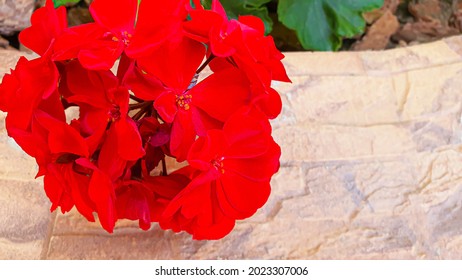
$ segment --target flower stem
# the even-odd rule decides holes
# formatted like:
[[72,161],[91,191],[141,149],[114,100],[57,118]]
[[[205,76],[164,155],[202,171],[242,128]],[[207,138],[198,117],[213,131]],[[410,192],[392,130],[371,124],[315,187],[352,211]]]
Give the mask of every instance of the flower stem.
[[166,162],[165,159],[165,155],[162,159],[162,176],[166,176],[168,175],[167,170]]
[[215,57],[212,53],[207,59],[199,68],[196,72],[196,74],[198,74],[204,70],[205,68]]
[[145,102],[146,101],[142,99],[130,94],[130,96],[129,97],[134,100],[141,103]]
[[132,110],[139,109],[139,111],[131,118],[136,121],[137,121],[143,117],[144,115],[149,114],[150,116],[152,108],[153,102],[151,101],[147,101],[142,103],[137,104],[133,104],[133,106],[130,106],[130,110]]
[[131,104],[129,106],[129,110],[133,110],[145,107],[147,103],[150,103],[148,102],[141,102],[143,103]]

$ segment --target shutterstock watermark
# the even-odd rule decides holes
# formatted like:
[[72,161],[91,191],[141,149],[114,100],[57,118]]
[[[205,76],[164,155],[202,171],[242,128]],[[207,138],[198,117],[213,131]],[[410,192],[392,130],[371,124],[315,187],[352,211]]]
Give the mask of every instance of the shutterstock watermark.
[[186,268],[174,267],[166,268],[162,266],[155,269],[155,275],[158,276],[239,276],[239,269],[233,268],[225,268],[217,269],[212,266],[205,268],[201,268],[197,267],[193,268]]

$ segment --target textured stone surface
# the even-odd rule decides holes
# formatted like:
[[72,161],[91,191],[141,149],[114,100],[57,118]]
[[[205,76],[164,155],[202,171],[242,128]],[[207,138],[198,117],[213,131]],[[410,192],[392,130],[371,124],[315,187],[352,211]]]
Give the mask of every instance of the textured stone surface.
[[35,0],[0,0],[0,34],[8,34],[13,32],[22,30],[30,25],[30,18],[34,8],[35,4]]
[[0,179],[0,244],[0,259],[40,259],[48,246],[49,226],[52,219],[49,210],[50,204],[43,191],[41,182],[30,181],[10,180]]
[[[275,83],[275,87],[281,92],[284,106],[282,116],[273,122],[274,137],[282,148],[281,170],[272,179],[273,191],[267,204],[250,219],[238,222],[232,233],[219,241],[193,241],[188,235],[162,231],[156,226],[146,232],[137,229],[136,223],[125,221],[118,224],[113,235],[104,232],[97,223],[89,223],[76,212],[52,215],[47,212],[49,204],[38,182],[31,182],[36,169],[34,162],[22,153],[1,129],[0,146],[0,258],[97,259],[400,259],[439,259],[462,258],[462,94],[462,37],[455,37],[430,44],[381,52],[329,53],[288,53],[285,62],[294,84]],[[5,71],[15,64],[18,55],[11,52],[0,52],[0,71]]]

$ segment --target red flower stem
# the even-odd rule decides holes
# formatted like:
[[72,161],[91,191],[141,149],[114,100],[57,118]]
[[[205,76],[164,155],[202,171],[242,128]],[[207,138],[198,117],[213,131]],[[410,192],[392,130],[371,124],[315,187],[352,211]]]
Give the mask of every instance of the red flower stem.
[[198,74],[203,71],[208,64],[216,57],[212,54],[211,56],[210,54],[210,58],[209,56],[206,61],[202,64],[196,72],[196,74]]

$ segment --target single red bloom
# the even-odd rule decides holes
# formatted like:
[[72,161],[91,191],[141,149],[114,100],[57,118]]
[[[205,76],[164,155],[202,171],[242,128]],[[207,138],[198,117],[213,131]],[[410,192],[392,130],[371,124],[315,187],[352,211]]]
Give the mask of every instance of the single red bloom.
[[115,196],[114,187],[108,176],[102,172],[86,158],[80,158],[68,163],[52,163],[48,164],[46,173],[44,177],[44,184],[46,193],[52,203],[51,211],[54,211],[59,205],[61,208],[61,212],[64,213],[71,210],[74,205],[81,214],[89,221],[94,222],[93,212],[97,212],[101,224],[104,229],[111,233],[113,230],[117,218],[115,207]]
[[[66,83],[70,95],[66,98],[67,102],[80,105],[80,123],[82,134],[88,137],[95,135],[97,138],[92,141],[94,151],[100,145],[101,139],[105,134],[106,136],[102,144],[98,160],[98,167],[109,175],[114,181],[122,175],[128,162],[135,161],[144,156],[145,152],[142,146],[142,142],[135,122],[128,116],[129,96],[128,90],[124,87],[118,85],[118,80],[112,72],[103,70],[97,71],[91,71],[85,69],[76,61],[70,63],[67,67],[68,74]],[[106,131],[109,123],[110,128]]]
[[56,55],[54,56],[56,60],[65,60],[77,58],[86,69],[110,69],[116,60],[125,52],[128,56],[133,58],[147,55],[167,39],[180,33],[181,22],[186,19],[186,11],[185,4],[188,0],[181,0],[169,1],[160,5],[155,1],[142,1],[138,6],[138,0],[123,0],[114,5],[112,0],[95,0],[90,6],[90,11],[96,23],[87,24],[68,29],[64,35],[59,38],[55,47]]
[[98,214],[99,220],[103,228],[110,233],[112,233],[117,219],[115,202],[116,198],[115,191],[115,187],[110,177],[86,158],[80,158],[75,161],[75,163],[89,170],[90,180],[88,187],[88,196],[95,205],[94,209]]
[[[83,168],[73,162],[68,163],[50,163],[46,166],[46,170],[44,173],[44,188],[46,193],[52,204],[50,210],[53,211],[60,207],[62,213],[65,213],[69,211],[75,206],[79,212],[89,221],[94,222],[93,211],[94,205],[88,195],[89,176],[86,174],[80,173]],[[80,172],[75,172],[77,170]]]
[[[7,129],[11,128],[15,128],[23,130],[28,130],[32,117],[33,112],[43,103],[49,101],[55,103],[55,100],[50,101],[58,96],[54,94],[56,92],[59,77],[59,73],[54,63],[45,57],[38,58],[30,61],[23,57],[21,57],[16,65],[16,69],[11,71],[11,74],[6,74],[0,86],[0,109],[9,113],[6,122]],[[64,110],[61,106],[53,109],[52,115],[58,115],[64,119]]]
[[212,0],[212,10],[206,10],[200,5],[200,1],[194,1],[196,8],[194,9],[190,8],[191,20],[184,23],[184,28],[188,36],[196,40],[210,44],[209,56],[212,55],[218,57],[209,64],[216,73],[225,69],[236,67],[244,71],[250,82],[253,94],[254,104],[264,111],[269,118],[274,118],[279,115],[282,108],[282,104],[279,95],[275,90],[271,88],[271,80],[290,82],[281,61],[284,57],[276,48],[272,36],[264,36],[264,24],[260,19],[254,16],[242,16],[235,20],[228,20],[226,13],[218,0]]
[[31,26],[23,30],[19,35],[19,39],[21,43],[38,54],[42,56],[44,55],[53,43],[55,39],[61,35],[68,26],[66,8],[64,7],[54,8],[53,0],[47,0],[45,6],[35,11],[31,18]]
[[[196,85],[194,79],[197,79],[196,71],[203,59],[205,51],[201,44],[183,36],[182,40],[168,41],[162,46],[161,51],[155,52],[148,58],[138,59],[139,70],[132,68],[129,72],[125,81],[138,97],[154,101],[154,107],[165,122],[172,123],[172,131],[170,143],[170,152],[180,161],[185,160],[190,147],[195,140],[196,135],[205,136],[207,129],[220,128],[230,115],[242,106],[251,103],[250,87],[247,79],[239,69],[231,68],[215,73]],[[145,75],[147,79],[141,80]]]
[[117,218],[115,208],[115,196],[114,187],[110,179],[86,158],[79,158],[69,163],[53,163],[48,165],[44,180],[45,190],[52,203],[52,212],[60,205],[62,213],[69,211],[75,205],[78,211],[89,221],[94,222],[93,212],[98,212],[99,220],[103,228],[109,232],[112,232]]
[[168,176],[147,176],[145,180],[141,182],[132,180],[120,182],[116,190],[117,198],[116,203],[118,219],[138,220],[140,228],[144,230],[148,230],[153,222],[158,222],[163,211],[168,203],[189,183],[189,179],[183,175],[178,173],[174,173]]
[[107,200],[111,200],[110,186],[103,184],[109,182],[103,179],[108,176],[103,175],[88,161],[89,151],[84,138],[71,126],[55,118],[40,110],[36,110],[33,116],[30,133],[13,128],[12,135],[25,151],[36,158],[39,165],[39,176],[45,175],[44,182],[46,192],[52,203],[51,210],[55,210],[59,205],[63,213],[68,211],[75,205],[78,211],[90,221],[94,221],[93,212],[98,211],[102,225],[108,231],[112,230],[113,222],[105,207]]
[[233,55],[236,51],[236,45],[242,43],[242,33],[239,24],[236,20],[229,20],[223,7],[218,0],[212,0],[211,10],[205,10],[201,5],[200,0],[194,0],[195,9],[189,7],[189,13],[191,20],[183,23],[184,31],[185,29],[187,35],[198,41],[210,44],[211,51],[215,56],[222,57],[228,57]]
[[184,230],[192,234],[194,239],[216,239],[221,238],[232,230],[235,219],[244,219],[254,214],[266,201],[270,193],[270,178],[279,168],[280,149],[271,136],[271,127],[265,116],[256,109],[243,108],[231,117],[225,124],[222,130],[208,130],[206,137],[200,137],[191,148],[188,157],[188,162],[197,172],[191,183],[175,197],[164,212],[160,225],[164,228],[171,228],[175,231]]

